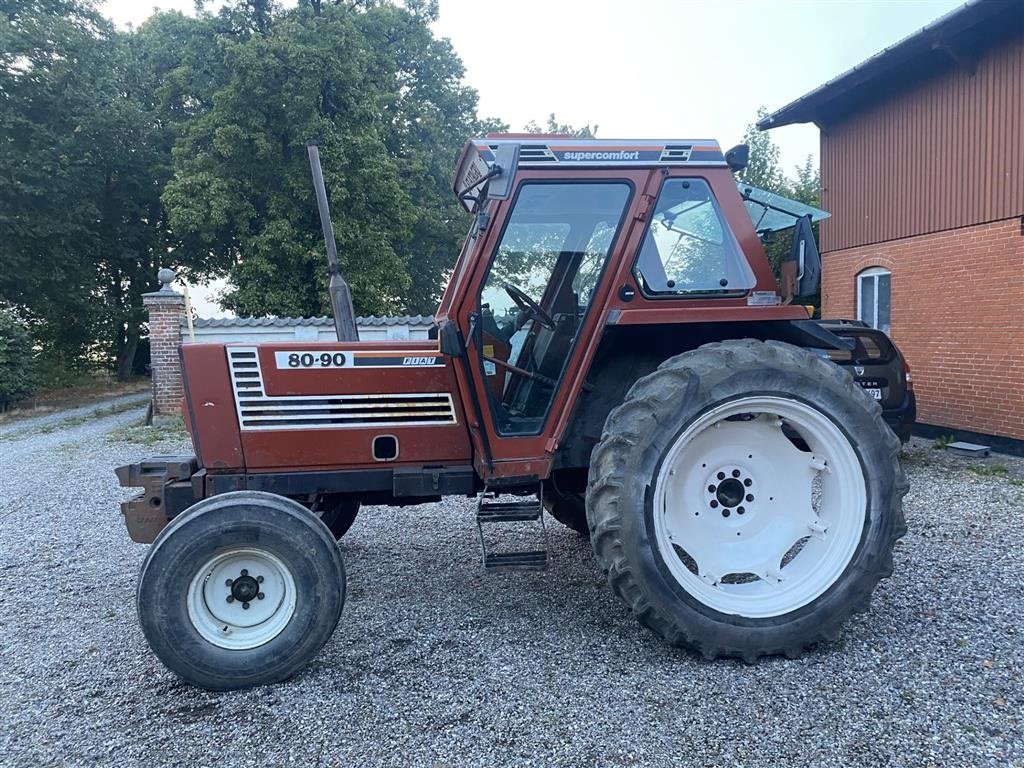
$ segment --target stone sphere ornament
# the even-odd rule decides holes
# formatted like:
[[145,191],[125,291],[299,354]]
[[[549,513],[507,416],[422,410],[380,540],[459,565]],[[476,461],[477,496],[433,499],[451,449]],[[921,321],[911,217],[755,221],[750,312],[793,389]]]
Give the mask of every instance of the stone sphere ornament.
[[157,277],[161,284],[161,291],[172,291],[170,285],[176,278],[176,273],[171,269],[166,267],[159,269]]

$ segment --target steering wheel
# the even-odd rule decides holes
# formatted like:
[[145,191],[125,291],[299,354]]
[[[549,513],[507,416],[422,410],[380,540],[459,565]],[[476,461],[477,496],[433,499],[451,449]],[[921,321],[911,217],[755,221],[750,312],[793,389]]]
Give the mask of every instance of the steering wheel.
[[554,330],[556,326],[554,319],[535,301],[521,290],[513,285],[505,283],[503,287],[518,307],[524,312],[533,317],[538,321],[540,325],[550,330]]

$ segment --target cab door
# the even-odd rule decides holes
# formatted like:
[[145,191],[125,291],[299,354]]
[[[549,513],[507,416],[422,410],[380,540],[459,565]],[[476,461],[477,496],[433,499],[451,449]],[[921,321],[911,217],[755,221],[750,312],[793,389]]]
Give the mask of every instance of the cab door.
[[474,276],[460,306],[458,321],[466,342],[471,382],[484,428],[478,436],[478,471],[485,478],[546,475],[557,443],[555,427],[581,383],[589,339],[597,332],[599,316],[608,290],[609,264],[625,237],[631,203],[646,171],[609,171],[599,177],[574,178],[562,172],[521,173],[512,197],[490,229]]

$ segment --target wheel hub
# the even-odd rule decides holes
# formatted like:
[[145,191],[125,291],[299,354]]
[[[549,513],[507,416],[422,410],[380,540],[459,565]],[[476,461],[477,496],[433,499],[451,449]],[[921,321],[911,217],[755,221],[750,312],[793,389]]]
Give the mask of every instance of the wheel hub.
[[188,598],[189,615],[193,625],[202,637],[217,646],[234,650],[252,648],[267,642],[283,631],[294,613],[297,595],[294,579],[289,569],[278,557],[267,551],[255,549],[237,549],[221,553],[211,558],[198,572],[192,582]]
[[743,515],[750,511],[749,503],[754,501],[753,489],[754,481],[749,471],[734,467],[725,467],[712,474],[707,483],[708,506],[713,510],[719,511],[723,517],[728,518],[734,513]]
[[[731,402],[709,412],[687,429],[665,456],[656,485],[657,537],[664,561],[681,586],[701,601],[722,612],[751,617],[780,615],[807,603],[829,587],[851,557],[864,524],[864,482],[857,456],[840,429],[825,415],[803,404],[780,398],[759,396]],[[800,433],[799,445],[788,436],[787,431]]]
[[260,594],[260,589],[259,584],[263,579],[263,577],[254,578],[248,574],[247,570],[243,569],[240,576],[236,579],[229,581],[226,585],[230,587],[231,592],[230,596],[234,599],[243,603],[248,603]]

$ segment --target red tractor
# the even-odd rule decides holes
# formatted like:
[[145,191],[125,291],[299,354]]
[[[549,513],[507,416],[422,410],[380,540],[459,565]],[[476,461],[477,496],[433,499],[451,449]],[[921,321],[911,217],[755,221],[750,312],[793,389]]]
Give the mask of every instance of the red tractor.
[[[208,689],[230,689],[278,681],[295,673],[326,643],[339,619],[345,596],[345,575],[338,543],[362,505],[415,505],[452,495],[477,497],[482,544],[510,521],[543,527],[543,511],[588,537],[612,588],[644,624],[669,641],[712,657],[795,656],[812,643],[836,637],[846,617],[866,608],[876,583],[891,573],[893,544],[905,531],[901,502],[907,486],[898,462],[899,441],[883,420],[880,406],[830,357],[849,356],[849,342],[816,322],[791,297],[815,292],[820,263],[807,216],[736,182],[732,173],[746,164],[744,145],[724,153],[713,140],[619,141],[507,135],[468,141],[460,157],[453,190],[474,219],[436,315],[436,338],[428,341],[186,344],[180,349],[185,383],[184,409],[196,456],[160,457],[118,469],[120,482],[145,491],[122,506],[131,538],[152,544],[139,577],[137,600],[141,625],[152,649],[179,677]],[[794,232],[791,260],[783,264],[781,297],[760,238],[786,217]],[[484,546],[485,568],[544,568],[547,550],[491,551]]]

